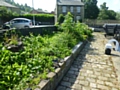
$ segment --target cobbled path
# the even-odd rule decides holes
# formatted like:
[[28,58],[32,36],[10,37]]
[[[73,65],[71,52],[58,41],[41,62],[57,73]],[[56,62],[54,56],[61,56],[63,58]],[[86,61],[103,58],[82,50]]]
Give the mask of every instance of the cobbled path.
[[116,71],[114,67],[112,59],[114,59],[118,56],[111,57],[113,56],[106,55],[104,54],[105,48],[104,48],[106,43],[108,40],[104,37],[103,33],[99,33],[95,32],[93,33],[94,37],[90,42],[87,43],[87,44],[79,55],[76,59],[72,65],[70,69],[64,77],[63,79],[58,86],[56,90],[120,90],[120,84],[118,82]]

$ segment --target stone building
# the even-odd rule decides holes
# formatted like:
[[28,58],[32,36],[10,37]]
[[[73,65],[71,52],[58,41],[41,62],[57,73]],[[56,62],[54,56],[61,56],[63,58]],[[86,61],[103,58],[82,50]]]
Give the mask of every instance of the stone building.
[[66,15],[68,13],[66,12],[71,12],[71,13],[73,16],[74,21],[81,20],[83,21],[84,19],[84,3],[80,0],[56,0],[55,16],[55,22],[57,22],[57,20],[60,14]]
[[0,7],[5,7],[9,10],[13,12],[15,12],[19,14],[20,14],[20,9],[17,7],[6,2],[4,0],[0,0]]

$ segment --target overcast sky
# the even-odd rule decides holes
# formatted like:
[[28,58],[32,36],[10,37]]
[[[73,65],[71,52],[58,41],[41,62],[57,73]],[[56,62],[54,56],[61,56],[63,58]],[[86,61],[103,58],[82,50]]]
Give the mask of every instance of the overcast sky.
[[[50,11],[49,12],[54,10],[56,2],[56,0],[33,0],[34,2],[34,7],[35,9],[40,8],[44,10]],[[119,8],[120,3],[120,0],[98,0],[98,6],[99,6],[104,2],[108,3],[107,4],[107,7],[110,7],[108,8],[116,11],[120,11],[120,6]],[[24,4],[27,3],[27,5],[32,7],[32,0],[13,0],[16,2],[20,4]]]

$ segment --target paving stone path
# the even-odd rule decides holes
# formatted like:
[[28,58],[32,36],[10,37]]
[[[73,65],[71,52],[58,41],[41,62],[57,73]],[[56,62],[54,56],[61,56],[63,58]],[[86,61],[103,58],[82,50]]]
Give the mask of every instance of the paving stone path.
[[104,50],[105,45],[108,40],[104,37],[103,33],[99,33],[95,32],[94,34],[93,32],[94,38],[94,39],[85,46],[85,47],[76,59],[70,69],[64,77],[63,79],[58,86],[56,90],[120,90],[120,85],[118,81],[118,77],[116,73],[116,70],[113,63],[113,59],[120,58],[119,56],[106,55],[104,54],[105,48]]

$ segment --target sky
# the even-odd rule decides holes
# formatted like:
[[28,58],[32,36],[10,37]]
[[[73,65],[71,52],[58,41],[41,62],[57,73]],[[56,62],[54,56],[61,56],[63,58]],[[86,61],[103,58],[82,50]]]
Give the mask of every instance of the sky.
[[[54,11],[56,2],[56,0],[33,0],[34,3],[32,5],[32,0],[14,0],[15,2],[21,4],[25,4],[26,2],[27,5],[32,7],[34,4],[34,8],[36,9],[40,8],[44,10],[47,10],[49,12]],[[98,0],[98,5],[97,3],[98,7],[102,4],[104,3],[102,2],[106,2],[107,4],[106,3],[107,7],[109,7],[109,9],[116,11],[120,11],[120,6],[119,8],[120,2],[120,0]]]

